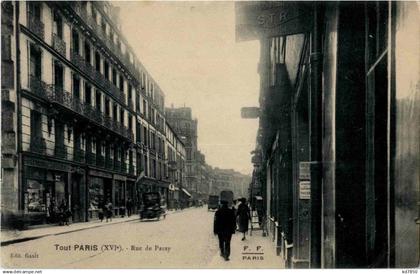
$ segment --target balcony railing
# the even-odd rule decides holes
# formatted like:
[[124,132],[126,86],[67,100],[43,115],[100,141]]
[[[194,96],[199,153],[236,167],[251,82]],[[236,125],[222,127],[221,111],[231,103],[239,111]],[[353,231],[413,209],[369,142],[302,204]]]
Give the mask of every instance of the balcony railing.
[[120,103],[126,105],[126,103],[125,94],[119,90],[119,89],[108,80],[90,64],[86,62],[84,58],[77,53],[73,51],[71,51],[70,57],[72,62],[80,69],[86,73],[89,77],[98,83],[101,87],[103,89],[109,92],[120,101]]
[[118,48],[107,34],[103,31],[102,27],[93,20],[92,16],[88,15],[86,11],[80,8],[80,5],[71,5],[71,7],[83,20],[94,32],[98,37],[115,56],[123,63],[125,67],[127,67],[130,72],[139,80],[140,76],[139,72],[130,61],[128,55],[122,53],[121,49]]
[[63,159],[66,159],[67,157],[67,151],[64,145],[56,145],[54,151],[54,153],[55,157]]
[[31,92],[40,97],[44,99],[48,99],[47,92],[48,94],[48,88],[49,88],[47,84],[39,79],[38,77],[30,75],[30,86]]
[[105,160],[103,156],[99,154],[98,153],[96,160],[96,166],[100,167],[104,167],[105,163]]
[[44,39],[44,26],[43,22],[36,18],[33,14],[29,13],[28,14],[28,26],[29,30],[38,36],[39,38]]
[[92,165],[96,165],[96,154],[95,154],[91,152],[87,152],[86,155],[86,160],[87,164]]
[[85,161],[85,151],[80,149],[75,149],[74,154],[74,160],[78,162],[84,163]]
[[31,136],[30,143],[30,151],[33,152],[41,154],[44,154],[46,151],[46,142],[44,138],[35,136]]
[[107,158],[105,162],[105,168],[109,170],[113,170],[114,166],[114,160],[115,159]]
[[53,48],[63,56],[66,57],[66,44],[57,34],[53,34],[52,39],[53,44]]
[[121,162],[116,160],[114,163],[114,170],[116,171],[120,171],[121,169]]
[[90,105],[85,104],[78,99],[74,97],[68,92],[59,87],[52,85],[48,85],[36,77],[31,76],[30,81],[30,88],[32,93],[44,99],[49,101],[54,102],[74,112],[84,116],[100,125],[105,127],[126,138],[134,142],[134,135],[130,129],[126,127],[106,116],[99,110]]
[[134,166],[133,165],[129,165],[129,174],[134,175],[135,175],[134,168]]

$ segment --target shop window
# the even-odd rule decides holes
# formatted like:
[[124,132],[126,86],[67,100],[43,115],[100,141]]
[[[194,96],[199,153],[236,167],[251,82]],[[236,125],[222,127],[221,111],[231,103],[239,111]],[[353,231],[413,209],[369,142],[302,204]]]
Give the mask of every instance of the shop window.
[[90,218],[95,218],[98,210],[102,203],[104,203],[106,198],[104,195],[104,179],[97,177],[90,177],[89,180],[89,199],[90,203],[89,208],[89,212]]
[[41,180],[34,180],[28,179],[27,182],[27,193],[24,195],[27,195],[27,207],[29,212],[46,212],[47,210],[47,206],[46,202],[47,194],[45,188],[45,186],[43,185]]

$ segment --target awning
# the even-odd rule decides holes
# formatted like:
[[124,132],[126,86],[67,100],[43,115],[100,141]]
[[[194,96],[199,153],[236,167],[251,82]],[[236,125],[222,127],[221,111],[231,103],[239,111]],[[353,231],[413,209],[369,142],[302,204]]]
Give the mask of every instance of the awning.
[[186,189],[182,188],[183,191],[187,196],[191,197],[192,196]]

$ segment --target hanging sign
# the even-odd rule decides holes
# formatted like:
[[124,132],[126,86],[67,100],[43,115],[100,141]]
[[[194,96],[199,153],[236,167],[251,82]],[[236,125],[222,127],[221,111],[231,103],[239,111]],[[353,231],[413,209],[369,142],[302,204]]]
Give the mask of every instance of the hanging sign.
[[308,2],[274,1],[240,1],[235,3],[236,27],[236,41],[242,41],[255,40],[267,37],[289,35],[310,31],[312,19],[311,12],[312,3]]

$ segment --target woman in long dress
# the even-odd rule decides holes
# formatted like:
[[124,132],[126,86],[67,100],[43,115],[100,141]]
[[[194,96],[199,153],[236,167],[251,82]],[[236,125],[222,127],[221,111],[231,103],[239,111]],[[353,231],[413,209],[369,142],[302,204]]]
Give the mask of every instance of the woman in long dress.
[[250,217],[250,210],[246,203],[246,199],[244,198],[241,199],[241,203],[238,207],[237,214],[239,228],[239,232],[242,232],[243,234],[242,240],[243,242],[246,238],[246,236],[245,236],[248,230],[249,223]]

